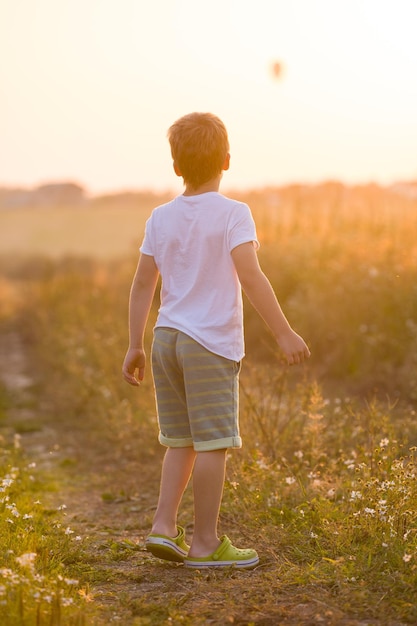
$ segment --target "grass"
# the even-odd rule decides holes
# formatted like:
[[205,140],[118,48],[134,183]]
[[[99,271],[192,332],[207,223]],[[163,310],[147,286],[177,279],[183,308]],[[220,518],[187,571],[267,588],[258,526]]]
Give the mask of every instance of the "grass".
[[[220,525],[240,544],[253,543],[261,554],[261,566],[253,572],[191,572],[150,559],[134,539],[147,531],[156,497],[161,452],[155,438],[153,394],[149,375],[138,395],[121,381],[120,368],[126,346],[127,295],[137,258],[128,255],[106,259],[76,256],[57,259],[38,257],[2,258],[2,332],[19,332],[30,366],[36,365],[31,409],[77,433],[79,444],[89,451],[91,467],[110,463],[112,480],[90,474],[71,486],[78,493],[99,484],[103,509],[116,523],[99,519],[82,541],[75,541],[76,533],[66,533],[65,511],[33,504],[47,493],[51,501],[67,475],[80,476],[87,466],[75,455],[64,456],[56,476],[30,466],[21,450],[12,446],[17,424],[23,438],[33,430],[31,421],[7,418],[22,401],[3,392],[0,396],[5,431],[1,470],[3,485],[1,549],[6,556],[0,589],[4,624],[108,624],[114,620],[131,625],[185,624],[356,624],[416,624],[417,549],[416,414],[417,388],[417,202],[374,186],[347,189],[335,184],[315,188],[297,187],[253,193],[248,199],[254,212],[262,245],[259,257],[293,326],[308,340],[313,356],[306,367],[289,369],[281,364],[280,356],[255,313],[245,304],[247,354],[241,376],[241,425],[244,449],[230,454]],[[191,494],[186,493],[182,518],[191,518]],[[143,476],[130,476],[129,463],[138,470]],[[141,441],[139,458],[130,443]]]
[[76,543],[82,538],[73,536],[73,532],[69,526],[64,525],[61,511],[50,509],[39,499],[45,497],[45,485],[39,481],[35,463],[27,463],[19,451],[10,447],[3,449],[0,464],[0,522],[2,530],[0,537],[0,551],[2,555],[2,565],[0,569],[0,621],[6,626],[20,626],[24,624],[49,624],[54,625],[65,624],[77,626],[85,623],[86,612],[85,603],[88,593],[85,586],[78,580],[69,577],[64,564],[67,553],[77,554]]

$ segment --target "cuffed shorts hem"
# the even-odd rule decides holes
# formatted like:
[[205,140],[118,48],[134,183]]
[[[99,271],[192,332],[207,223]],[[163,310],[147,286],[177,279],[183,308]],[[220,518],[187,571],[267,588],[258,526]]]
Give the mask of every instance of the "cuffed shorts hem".
[[169,438],[160,433],[159,436],[159,442],[166,447],[178,448],[183,447],[194,447],[195,452],[210,451],[229,448],[242,448],[242,440],[240,436],[228,437],[214,440],[197,442],[193,443],[192,438]]
[[240,436],[235,436],[233,437],[228,437],[215,440],[196,442],[194,442],[194,450],[198,452],[201,451],[210,451],[228,448],[242,448],[242,440]]
[[193,442],[192,438],[188,437],[180,438],[170,438],[165,436],[160,432],[158,437],[159,441],[163,446],[176,448],[187,447],[193,447]]

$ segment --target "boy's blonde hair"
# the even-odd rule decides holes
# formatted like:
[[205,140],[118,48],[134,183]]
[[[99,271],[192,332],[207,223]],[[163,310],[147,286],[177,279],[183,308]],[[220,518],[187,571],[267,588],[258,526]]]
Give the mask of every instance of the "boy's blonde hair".
[[201,113],[195,112],[179,118],[168,130],[168,137],[174,162],[180,171],[185,183],[196,188],[219,175],[222,170],[229,148],[229,143],[226,129],[222,121],[216,116],[210,113]]

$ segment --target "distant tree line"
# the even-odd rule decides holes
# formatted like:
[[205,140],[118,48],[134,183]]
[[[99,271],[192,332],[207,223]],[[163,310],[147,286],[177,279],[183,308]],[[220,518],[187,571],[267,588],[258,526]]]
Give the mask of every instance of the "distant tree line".
[[122,207],[136,207],[146,205],[156,205],[167,201],[172,198],[173,194],[169,192],[139,191],[125,191],[93,196],[89,195],[84,187],[76,183],[70,182],[58,182],[45,184],[32,188],[18,188],[6,187],[0,188],[0,209],[9,209],[51,207],[59,208],[68,207],[93,207],[97,206],[113,208]]

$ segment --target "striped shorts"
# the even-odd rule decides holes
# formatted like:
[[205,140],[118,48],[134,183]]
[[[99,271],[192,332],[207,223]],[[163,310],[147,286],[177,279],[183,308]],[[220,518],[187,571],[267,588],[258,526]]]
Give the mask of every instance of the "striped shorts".
[[152,370],[154,381],[159,427],[159,440],[161,444],[170,447],[193,447],[197,451],[207,451],[228,448],[241,448],[242,442],[239,434],[238,415],[238,400],[240,363],[212,353],[192,338],[178,330],[164,327],[159,327],[154,330],[154,337],[152,347]]

